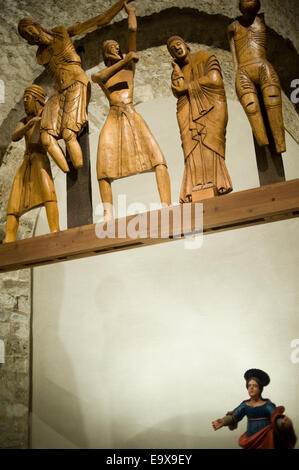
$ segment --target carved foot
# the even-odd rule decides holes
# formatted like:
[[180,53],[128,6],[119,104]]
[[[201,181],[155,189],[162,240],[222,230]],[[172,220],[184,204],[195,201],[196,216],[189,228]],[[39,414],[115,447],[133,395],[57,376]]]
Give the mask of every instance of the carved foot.
[[214,197],[218,195],[216,187],[212,184],[208,184],[210,185],[202,185],[201,188],[203,189],[198,190],[198,189],[194,191],[193,187],[191,198],[192,196],[192,202],[199,202],[206,199]]
[[107,223],[113,220],[114,219],[112,211],[104,211],[104,223]]

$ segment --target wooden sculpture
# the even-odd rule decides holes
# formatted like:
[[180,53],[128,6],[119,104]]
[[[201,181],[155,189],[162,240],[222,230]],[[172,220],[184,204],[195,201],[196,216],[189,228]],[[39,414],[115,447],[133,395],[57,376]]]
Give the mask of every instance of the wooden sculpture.
[[85,22],[68,27],[58,26],[50,30],[44,28],[38,22],[31,18],[24,18],[19,22],[18,29],[20,35],[31,45],[38,45],[37,62],[44,66],[54,81],[55,87],[53,92],[45,106],[41,123],[41,134],[42,142],[48,152],[57,164],[64,172],[68,172],[69,168],[63,152],[57,141],[62,138],[65,142],[70,158],[75,168],[80,168],[83,164],[82,151],[77,139],[78,136],[87,122],[87,108],[90,92],[90,86],[87,76],[81,67],[81,60],[75,50],[71,37],[88,33],[108,24],[123,7],[124,0],[118,0],[105,12]]
[[59,221],[56,195],[49,161],[46,151],[41,141],[40,129],[41,115],[44,108],[46,94],[43,88],[33,84],[26,88],[24,94],[24,106],[27,116],[20,121],[17,128],[12,136],[12,141],[18,141],[24,137],[26,146],[25,148],[24,161],[18,170],[14,179],[8,204],[7,210],[6,233],[3,243],[11,242],[16,240],[17,233],[19,222],[19,217],[31,209],[40,206],[44,205],[46,210],[50,231],[54,232],[59,230]]
[[123,58],[119,44],[112,40],[105,41],[103,45],[103,56],[106,69],[92,75],[92,80],[100,85],[110,103],[110,111],[99,137],[97,165],[97,174],[102,201],[104,205],[104,217],[106,221],[113,217],[112,204],[112,193],[111,184],[113,180],[149,171],[155,171],[158,188],[162,204],[171,205],[169,176],[165,159],[160,148],[143,119],[135,110],[133,104],[133,96],[135,65],[138,60],[136,52],[136,44],[137,22],[134,8],[128,6],[125,1],[125,8],[128,14],[128,54]]
[[263,387],[269,385],[270,379],[267,373],[259,369],[250,369],[245,372],[244,377],[246,381],[246,386],[250,399],[244,401],[236,408],[225,416],[212,422],[213,430],[218,430],[224,426],[228,426],[230,430],[236,429],[240,420],[247,415],[247,430],[239,439],[239,446],[245,449],[292,449],[295,445],[297,440],[291,419],[283,414],[285,409],[282,405],[277,407],[268,399],[262,398]]
[[260,0],[240,0],[239,6],[242,16],[236,19],[228,28],[228,34],[236,75],[236,89],[238,97],[243,107],[251,125],[254,135],[259,146],[265,146],[269,144],[269,140],[267,134],[257,91],[257,86],[261,94],[266,110],[271,130],[274,140],[277,153],[286,152],[285,134],[282,111],[281,89],[279,79],[272,65],[267,61],[266,52],[267,52],[266,43],[267,36],[264,18],[264,14],[257,14],[261,7]]
[[172,89],[174,96],[178,98],[177,107],[177,114],[185,160],[185,168],[180,197],[180,202],[194,202],[211,197],[224,194],[232,191],[232,184],[225,164],[225,141],[226,127],[228,118],[226,97],[219,62],[211,52],[202,51],[192,54],[183,39],[178,36],[173,36],[167,42],[168,50],[173,58]]

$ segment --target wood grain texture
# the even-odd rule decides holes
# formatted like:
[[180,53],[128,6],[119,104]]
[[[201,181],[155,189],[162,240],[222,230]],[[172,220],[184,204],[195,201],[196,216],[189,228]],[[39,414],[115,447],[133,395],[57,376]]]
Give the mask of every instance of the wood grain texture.
[[[124,238],[118,237],[118,229],[120,225],[127,231],[128,227],[136,220],[134,215],[110,222],[111,227],[116,227],[115,238],[98,238],[96,234],[102,228],[107,226],[103,224],[93,224],[18,241],[0,246],[0,272],[10,271],[102,254],[172,241],[176,240],[182,233],[182,225],[172,212],[172,208],[182,214],[186,205],[191,208],[191,217],[192,221],[189,233],[194,233],[200,231],[195,222],[195,203],[190,204],[184,204],[146,213],[141,216],[147,220],[147,226],[139,238],[131,238],[126,234]],[[284,182],[225,195],[220,197],[208,199],[203,202],[203,233],[208,234],[291,218],[299,216],[299,179]],[[169,233],[163,233],[161,218],[169,209]],[[154,239],[150,232],[151,227],[150,220],[154,220],[156,216],[158,220],[158,237]]]
[[[276,151],[279,154],[286,151],[286,147],[284,126],[282,110],[281,88],[279,78],[273,67],[267,59],[267,30],[264,17],[264,14],[258,14],[261,6],[259,1],[256,0],[250,4],[242,0],[239,5],[242,15],[238,18],[229,26],[227,31],[236,75],[236,92],[251,125],[257,144],[262,147],[268,145],[271,139],[270,134],[272,134],[274,140]],[[270,129],[266,129],[266,123],[260,107],[265,106]]]

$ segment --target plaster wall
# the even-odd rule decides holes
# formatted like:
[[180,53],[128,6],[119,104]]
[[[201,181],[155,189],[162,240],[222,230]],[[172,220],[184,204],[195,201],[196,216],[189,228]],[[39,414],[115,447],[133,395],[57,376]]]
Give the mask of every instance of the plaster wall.
[[[283,404],[298,431],[299,421],[297,398],[299,365],[292,362],[292,340],[298,338],[299,324],[298,305],[299,255],[297,239],[299,221],[296,219],[205,236],[202,247],[197,250],[185,250],[183,241],[109,254],[88,259],[35,268],[33,287],[33,391],[32,448],[238,448],[238,437],[245,429],[245,419],[235,433],[223,428],[215,434],[210,421],[222,416],[247,397],[243,375],[247,368],[258,367],[268,371],[272,381],[263,394],[278,405]],[[172,182],[173,201],[177,202],[183,169],[183,159],[175,114],[175,99],[168,97],[142,103],[136,108],[146,120],[165,153]],[[250,128],[239,103],[229,100],[229,115],[227,163],[236,191],[259,186]],[[115,201],[118,194],[127,194],[127,202],[159,202],[153,174],[146,174],[113,182]],[[284,157],[287,179],[299,177],[298,146],[287,134],[288,150]],[[60,173],[55,182],[59,196],[62,225],[65,224],[64,177]],[[100,220],[101,209],[96,180],[93,179],[95,220]],[[99,130],[94,129],[91,135],[91,150],[93,171]],[[37,235],[48,231],[43,209],[38,220]]]

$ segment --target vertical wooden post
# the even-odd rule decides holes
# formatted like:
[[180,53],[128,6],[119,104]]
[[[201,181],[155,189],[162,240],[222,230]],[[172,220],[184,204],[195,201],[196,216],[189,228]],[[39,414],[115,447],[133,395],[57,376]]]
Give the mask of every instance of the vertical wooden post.
[[285,175],[283,162],[281,153],[277,153],[274,140],[272,134],[262,96],[260,90],[258,90],[258,96],[269,142],[269,146],[261,147],[257,144],[255,137],[253,136],[256,155],[257,166],[259,175],[260,186],[262,186],[279,182],[285,181]]
[[[88,123],[87,125],[79,136],[78,141],[82,149],[83,157],[83,167],[77,170],[73,166],[68,154],[66,152],[66,156],[70,171],[67,175],[67,224],[68,228],[72,228],[93,223],[92,196],[91,187],[90,155],[89,136]],[[77,52],[81,58],[82,68],[85,69],[84,51],[83,47],[77,48]]]

